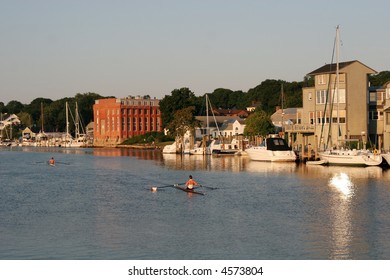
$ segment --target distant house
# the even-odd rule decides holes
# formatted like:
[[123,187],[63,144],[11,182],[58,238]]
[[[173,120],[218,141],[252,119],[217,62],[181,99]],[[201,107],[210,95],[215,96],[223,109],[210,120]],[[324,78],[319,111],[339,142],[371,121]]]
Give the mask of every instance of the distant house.
[[[245,126],[245,120],[237,116],[220,116],[210,117],[202,116],[198,116],[195,118],[201,122],[201,126],[195,129],[195,138],[198,139],[202,138],[202,136],[206,135],[210,135],[215,138],[219,136],[233,136],[238,135],[243,133]],[[207,128],[209,130],[207,133]],[[207,122],[208,119],[208,124]]]
[[369,87],[369,94],[368,99],[369,103],[368,112],[369,126],[368,135],[376,135],[378,136],[372,140],[377,142],[377,147],[382,148],[386,150],[390,150],[390,81],[381,86],[373,87]]
[[281,131],[283,126],[296,124],[297,122],[297,114],[298,108],[287,108],[285,109],[278,109],[275,113],[271,115],[271,120],[274,126],[280,131]]
[[228,120],[223,123],[220,129],[220,134],[224,137],[231,137],[240,135],[244,133],[245,125],[245,120],[241,119],[238,119],[234,120]]

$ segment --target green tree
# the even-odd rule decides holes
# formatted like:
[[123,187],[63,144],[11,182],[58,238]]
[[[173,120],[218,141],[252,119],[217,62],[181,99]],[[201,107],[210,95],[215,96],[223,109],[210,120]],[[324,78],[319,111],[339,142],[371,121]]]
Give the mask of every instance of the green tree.
[[186,88],[182,88],[180,89],[176,89],[172,91],[170,96],[166,95],[159,103],[160,109],[162,116],[162,123],[163,127],[167,127],[168,124],[173,121],[175,112],[181,109],[186,108],[192,106],[198,106],[199,102],[193,92]]
[[256,111],[249,116],[246,120],[246,126],[244,131],[244,135],[253,136],[259,135],[261,136],[265,136],[269,134],[274,132],[275,129],[270,118],[270,117],[265,111],[259,110],[260,111]]
[[[29,104],[25,106],[24,111],[30,115],[32,119],[31,127],[35,128],[35,130],[41,129],[42,121],[41,117],[42,115],[42,106],[43,108],[43,115],[47,114],[47,112],[45,112],[49,105],[53,102],[51,99],[43,98],[36,98]],[[44,128],[46,131],[50,131],[51,130],[46,130],[47,129],[51,126],[49,122],[46,122],[46,119],[44,115]]]
[[105,98],[100,95],[96,93],[90,92],[89,92],[82,94],[80,93],[76,94],[75,99],[76,102],[77,100],[79,113],[84,126],[89,125],[87,124],[94,120],[93,112],[93,108],[92,110],[95,100]]
[[17,114],[23,111],[24,107],[24,106],[21,102],[14,100],[13,100],[9,102],[6,107],[6,111],[10,114]]
[[0,113],[7,113],[6,107],[4,103],[2,102],[0,102]]
[[174,113],[174,117],[172,121],[166,126],[169,130],[169,134],[176,137],[183,137],[187,130],[194,130],[194,128],[200,126],[200,122],[195,118],[194,114],[195,108],[194,106],[190,106],[179,110]]
[[383,71],[375,75],[371,75],[369,78],[369,80],[372,86],[382,86],[389,81],[390,81],[390,71]]
[[20,112],[18,115],[18,117],[20,121],[22,126],[28,127],[32,127],[33,123],[31,115],[26,112]]

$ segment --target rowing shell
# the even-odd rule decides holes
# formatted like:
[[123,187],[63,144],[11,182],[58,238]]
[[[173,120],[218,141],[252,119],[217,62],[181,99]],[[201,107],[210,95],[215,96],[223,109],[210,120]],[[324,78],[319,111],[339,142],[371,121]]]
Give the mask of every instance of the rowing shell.
[[194,190],[187,189],[186,187],[181,187],[177,185],[174,185],[174,187],[181,190],[186,192],[195,194],[204,195],[204,193],[203,192],[199,192]]

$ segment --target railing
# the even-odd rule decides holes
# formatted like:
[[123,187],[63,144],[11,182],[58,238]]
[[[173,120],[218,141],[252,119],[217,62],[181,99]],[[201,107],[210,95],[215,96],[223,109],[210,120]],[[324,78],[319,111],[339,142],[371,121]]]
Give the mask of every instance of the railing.
[[286,132],[294,133],[314,133],[315,131],[315,125],[311,124],[295,124],[293,125],[286,125],[284,128]]

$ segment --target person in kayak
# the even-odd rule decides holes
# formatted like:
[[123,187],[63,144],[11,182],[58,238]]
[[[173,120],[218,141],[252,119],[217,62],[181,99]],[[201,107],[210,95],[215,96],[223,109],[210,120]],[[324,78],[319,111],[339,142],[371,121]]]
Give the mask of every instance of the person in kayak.
[[188,190],[193,190],[194,186],[199,185],[192,177],[192,175],[189,175],[189,179],[186,183],[185,185]]

